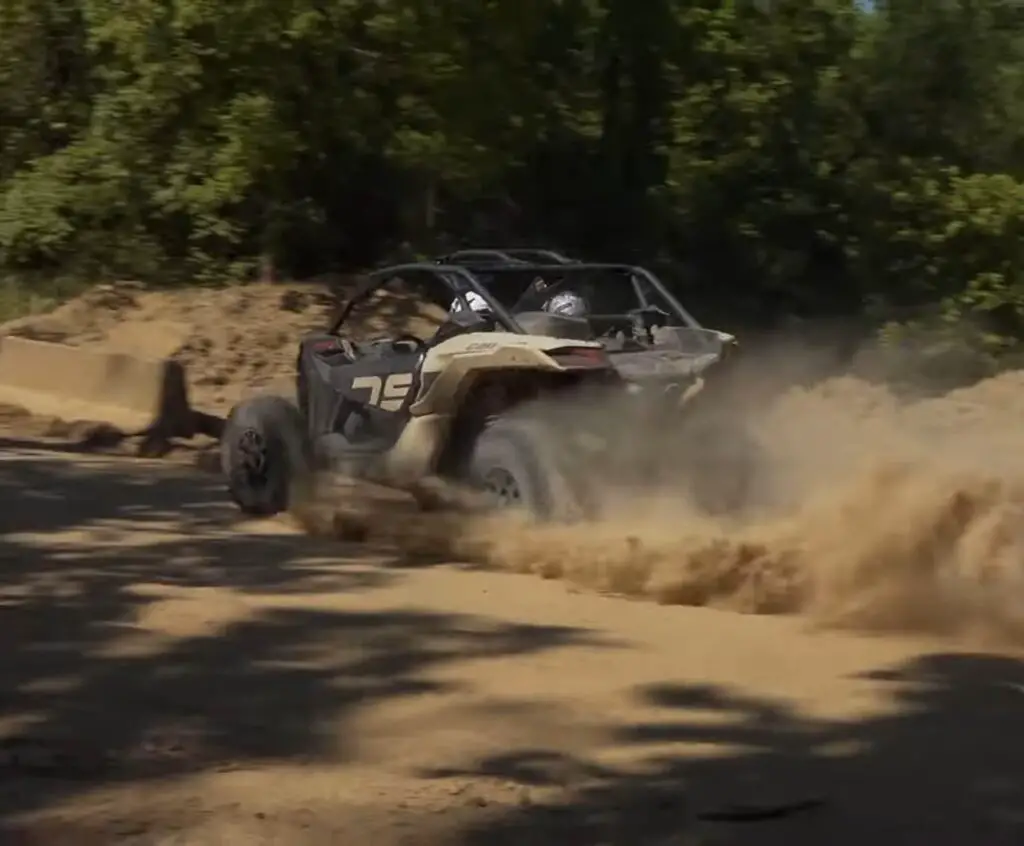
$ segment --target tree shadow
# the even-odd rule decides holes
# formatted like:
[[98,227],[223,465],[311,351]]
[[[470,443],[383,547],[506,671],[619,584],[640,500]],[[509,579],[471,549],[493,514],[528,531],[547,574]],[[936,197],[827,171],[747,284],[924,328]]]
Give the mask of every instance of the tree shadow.
[[200,476],[186,466],[154,461],[126,461],[122,458],[77,455],[74,463],[61,459],[62,454],[79,452],[68,444],[28,441],[23,442],[0,442],[0,446],[19,451],[14,455],[6,454],[0,462],[0,535],[62,530],[104,519],[128,518],[148,521],[167,518],[185,509],[189,517],[200,519],[204,526],[227,523],[232,515],[222,482],[213,475]]
[[[0,657],[0,839],[19,832],[12,815],[45,807],[91,787],[279,761],[345,761],[358,754],[353,734],[358,716],[381,702],[459,689],[436,671],[454,662],[606,643],[581,629],[521,625],[410,610],[311,609],[287,602],[289,596],[374,590],[406,577],[362,547],[269,531],[242,533],[216,482],[180,468],[98,459],[73,464],[41,455],[0,461],[0,614],[5,647]],[[864,682],[883,688],[891,705],[882,715],[839,721],[809,717],[790,705],[723,688],[668,682],[635,691],[640,705],[665,711],[664,717],[606,729],[613,742],[639,757],[643,766],[608,766],[543,747],[508,751],[461,768],[437,769],[429,777],[496,778],[534,788],[558,788],[563,798],[523,804],[464,830],[461,846],[516,844],[651,846],[710,836],[716,844],[859,844],[868,837],[886,843],[1020,843],[1024,828],[1024,663],[991,655],[936,654],[868,674]]]
[[457,684],[439,677],[439,668],[455,663],[601,642],[585,631],[568,627],[525,625],[406,609],[367,610],[323,608],[328,595],[388,587],[403,577],[374,559],[371,551],[270,529],[241,534],[217,484],[187,469],[120,461],[69,462],[37,456],[0,461],[0,508],[3,542],[0,552],[0,611],[5,648],[0,653],[0,841],[25,834],[13,818],[96,787],[203,771],[245,768],[277,761],[345,762],[357,754],[352,722],[365,710],[385,701],[452,690]]
[[[219,587],[257,591],[349,590],[385,586],[399,577],[383,568],[369,569],[358,561],[371,558],[369,549],[299,535],[282,524],[256,533],[237,531],[247,523],[228,500],[220,480],[180,465],[93,457],[71,463],[39,451],[0,461],[0,587],[41,585],[59,578],[65,590],[80,581],[91,586],[155,580],[184,587]],[[338,564],[348,557],[351,565]]]
[[[514,809],[465,831],[459,846],[519,844],[642,846],[707,842],[718,844],[900,844],[1024,843],[1024,670],[1020,660],[980,654],[934,654],[868,675],[884,684],[892,705],[884,715],[849,721],[829,721],[804,717],[788,706],[713,687],[666,683],[637,691],[642,703],[674,712],[663,721],[619,727],[612,732],[623,745],[653,750],[638,768],[610,770],[539,749],[483,760],[459,773],[448,771],[434,774],[501,778],[529,785],[560,785],[571,774],[567,799]],[[676,744],[690,745],[689,754],[671,751]]]

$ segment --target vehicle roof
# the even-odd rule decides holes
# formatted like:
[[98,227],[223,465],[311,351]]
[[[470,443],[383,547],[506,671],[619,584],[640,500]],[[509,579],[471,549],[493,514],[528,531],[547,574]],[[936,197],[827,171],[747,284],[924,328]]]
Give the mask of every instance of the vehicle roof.
[[564,254],[559,251],[540,247],[530,247],[518,247],[508,248],[504,251],[514,258],[518,255],[531,254],[539,256],[543,256],[559,264],[573,264],[578,263],[578,260]]
[[507,262],[513,264],[536,261],[540,259],[559,264],[572,264],[577,261],[558,251],[543,247],[525,246],[515,247],[480,247],[460,248],[436,259],[436,263],[445,263],[457,259],[466,259],[480,256],[479,261],[486,261]]

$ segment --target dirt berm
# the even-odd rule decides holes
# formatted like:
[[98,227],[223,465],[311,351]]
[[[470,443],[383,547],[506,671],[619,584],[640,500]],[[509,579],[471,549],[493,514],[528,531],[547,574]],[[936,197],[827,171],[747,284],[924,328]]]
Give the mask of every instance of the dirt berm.
[[288,291],[277,288],[176,292],[148,292],[135,285],[123,283],[98,287],[44,315],[23,318],[0,326],[0,402],[23,406],[33,413],[61,418],[102,420],[128,430],[158,425],[185,437],[191,432],[191,406],[215,415],[224,414],[246,385],[256,390],[289,371],[298,327],[294,312],[281,310]]
[[197,431],[197,416],[189,406],[184,369],[180,363],[169,359],[153,359],[122,353],[78,348],[63,344],[9,336],[0,338],[0,403],[21,407],[34,414],[61,418],[103,421],[129,433],[145,433],[154,437],[192,437]]
[[[216,436],[220,422],[232,405],[249,393],[267,391],[288,393],[292,388],[296,339],[304,332],[325,326],[339,296],[323,285],[252,285],[218,289],[149,291],[131,282],[98,286],[49,313],[0,324],[0,404],[21,407],[34,414],[53,418],[102,422],[129,433],[151,432],[160,438],[187,438],[197,433]],[[415,326],[420,307],[397,303],[382,316],[388,325],[357,327],[372,331],[408,331]]]

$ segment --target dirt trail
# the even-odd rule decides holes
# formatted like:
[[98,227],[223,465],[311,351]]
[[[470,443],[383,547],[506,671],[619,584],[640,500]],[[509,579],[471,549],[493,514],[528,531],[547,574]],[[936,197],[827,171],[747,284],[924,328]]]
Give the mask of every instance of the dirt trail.
[[[1024,725],[1020,662],[976,655],[923,639],[866,639],[808,631],[802,621],[624,602],[525,576],[403,563],[384,550],[305,537],[280,521],[240,523],[209,476],[162,464],[5,448],[0,459],[0,599],[6,647],[0,656],[4,708],[0,720],[0,833],[11,843],[258,844],[509,844],[649,846],[668,843],[851,844],[895,834],[898,842],[1019,843],[1024,766],[1018,738]],[[824,803],[773,821],[742,822],[743,815]]]
[[[1015,372],[939,398],[909,401],[854,378],[835,379],[736,407],[757,440],[754,485],[746,513],[726,519],[699,513],[682,488],[645,496],[611,491],[607,518],[585,527],[541,528],[458,513],[424,515],[358,498],[340,504],[370,535],[356,548],[301,534],[282,523],[238,524],[214,479],[180,468],[29,452],[25,440],[8,440],[0,466],[4,620],[13,647],[0,658],[8,698],[0,728],[13,742],[5,764],[20,776],[0,788],[0,803],[46,842],[81,843],[90,829],[101,843],[335,842],[493,844],[852,843],[868,838],[907,843],[1020,842],[1024,803],[1020,744],[1024,674],[1016,658],[967,654],[969,646],[1017,654],[1024,641],[1021,564],[1024,559],[1024,375]],[[295,332],[322,323],[330,304],[323,290],[269,286],[170,294],[118,287],[97,291],[17,330],[37,336],[173,353],[191,365],[197,405],[215,411],[291,372]],[[827,805],[783,820],[742,827],[735,803],[786,804],[819,798]],[[775,616],[660,607],[598,596],[598,592]],[[846,626],[901,635],[867,639],[837,633]],[[79,771],[77,783],[53,776],[61,768]],[[396,306],[388,320],[418,319]]]

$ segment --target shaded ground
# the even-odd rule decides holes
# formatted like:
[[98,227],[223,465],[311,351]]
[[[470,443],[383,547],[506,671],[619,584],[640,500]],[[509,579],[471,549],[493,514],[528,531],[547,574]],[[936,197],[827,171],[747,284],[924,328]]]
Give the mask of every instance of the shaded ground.
[[[636,696],[665,710],[663,719],[623,726],[615,734],[622,742],[635,745],[698,744],[719,752],[704,759],[652,755],[649,770],[639,775],[595,773],[595,783],[574,792],[570,800],[514,813],[496,822],[472,827],[461,843],[471,846],[526,842],[559,844],[653,844],[688,841],[670,839],[689,828],[693,841],[726,844],[817,844],[1018,843],[1024,835],[1024,788],[1021,777],[1022,752],[1013,738],[1020,729],[1024,672],[1018,660],[978,655],[936,653],[859,675],[881,683],[896,712],[860,720],[824,721],[809,719],[785,704],[716,686],[673,683],[640,688]],[[480,762],[474,772],[532,783],[549,779],[530,764],[545,757],[534,752],[531,756],[500,756]],[[710,714],[722,721],[716,728],[705,724]],[[561,769],[580,764],[558,760]]]
[[277,522],[242,523],[225,503],[217,481],[180,466],[79,456],[6,442],[0,460],[0,613],[6,647],[0,655],[0,832],[12,843],[410,843],[652,846],[669,843],[1018,843],[1024,832],[1024,670],[1014,658],[963,653],[946,644],[809,632],[800,621],[671,608],[583,594],[531,577],[432,567],[397,567],[380,552],[310,539]]
[[213,771],[244,772],[264,761],[337,764],[357,755],[346,723],[350,715],[390,700],[448,693],[459,686],[431,677],[431,669],[449,662],[521,654],[599,640],[569,627],[503,623],[409,607],[322,607],[319,594],[347,597],[394,582],[398,575],[357,557],[338,565],[339,545],[318,544],[272,524],[236,532],[235,517],[208,479],[160,465],[135,464],[130,472],[106,459],[68,461],[65,453],[40,449],[0,460],[0,604],[7,647],[0,657],[0,723],[7,731],[0,748],[0,815],[23,814],[94,787]]

